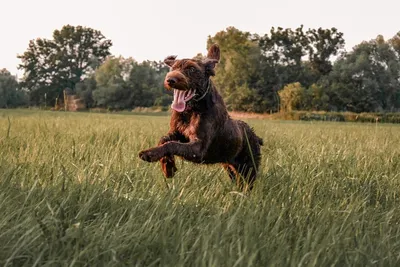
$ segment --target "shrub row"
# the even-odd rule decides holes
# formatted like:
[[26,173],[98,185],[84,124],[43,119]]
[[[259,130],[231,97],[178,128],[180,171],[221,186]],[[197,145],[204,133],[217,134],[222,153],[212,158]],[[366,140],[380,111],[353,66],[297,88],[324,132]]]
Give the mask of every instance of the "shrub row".
[[400,113],[362,113],[340,112],[320,112],[298,111],[293,111],[291,112],[283,112],[272,115],[273,119],[290,120],[318,121],[334,121],[351,122],[386,123],[400,123]]

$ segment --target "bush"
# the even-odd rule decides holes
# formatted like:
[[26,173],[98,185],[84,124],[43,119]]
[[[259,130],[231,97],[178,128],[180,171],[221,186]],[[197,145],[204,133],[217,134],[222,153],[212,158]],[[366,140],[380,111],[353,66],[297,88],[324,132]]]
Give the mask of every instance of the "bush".
[[298,111],[293,111],[289,112],[283,112],[275,114],[272,117],[273,119],[288,120],[319,121],[331,121],[352,122],[375,123],[400,123],[400,113],[363,113],[341,112],[320,112]]

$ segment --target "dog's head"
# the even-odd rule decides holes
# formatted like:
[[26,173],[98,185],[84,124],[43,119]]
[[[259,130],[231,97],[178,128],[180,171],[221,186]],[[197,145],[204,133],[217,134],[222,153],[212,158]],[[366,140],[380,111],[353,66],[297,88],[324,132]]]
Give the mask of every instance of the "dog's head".
[[200,96],[206,93],[210,84],[209,77],[215,75],[215,65],[219,62],[220,56],[220,50],[218,46],[214,44],[209,48],[207,57],[201,60],[197,59],[183,59],[177,60],[175,56],[170,56],[165,59],[164,63],[170,66],[170,72],[168,72],[165,78],[164,83],[165,88],[169,90],[174,90],[174,99],[171,107],[178,112],[183,112],[186,108],[186,103],[192,100],[196,100],[195,96]]

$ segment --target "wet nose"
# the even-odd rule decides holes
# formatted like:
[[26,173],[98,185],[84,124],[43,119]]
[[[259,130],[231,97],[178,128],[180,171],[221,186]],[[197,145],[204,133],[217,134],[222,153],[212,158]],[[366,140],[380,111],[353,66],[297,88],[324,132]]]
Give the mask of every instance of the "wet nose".
[[177,82],[178,81],[174,78],[170,77],[171,78],[167,78],[167,82],[169,86],[172,86],[176,84]]

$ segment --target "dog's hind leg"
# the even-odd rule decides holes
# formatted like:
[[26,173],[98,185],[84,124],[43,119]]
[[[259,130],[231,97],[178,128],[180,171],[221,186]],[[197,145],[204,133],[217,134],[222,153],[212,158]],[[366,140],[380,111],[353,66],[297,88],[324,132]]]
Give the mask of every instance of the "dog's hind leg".
[[257,170],[254,167],[252,163],[248,163],[250,164],[245,164],[241,165],[238,167],[238,171],[240,174],[241,189],[247,191],[247,190],[251,191],[253,189],[254,183],[256,179],[257,174]]
[[[223,164],[224,169],[228,172],[230,178],[236,185],[241,191],[246,190],[247,182],[246,178],[241,171],[241,168],[237,165],[233,164],[229,164],[225,163],[227,164]],[[252,186],[251,185],[251,188],[249,187],[251,190]]]
[[239,164],[229,164],[225,163],[227,164],[223,164],[224,169],[227,171],[232,182],[236,183],[237,187],[242,191],[250,191],[253,189],[254,183],[256,179],[257,173],[257,171],[253,168],[251,163],[247,165],[248,164],[237,165]]
[[235,183],[238,174],[236,170],[233,165],[231,165],[227,163],[223,164],[222,165],[226,171],[227,171],[229,176],[233,183],[234,181]]

